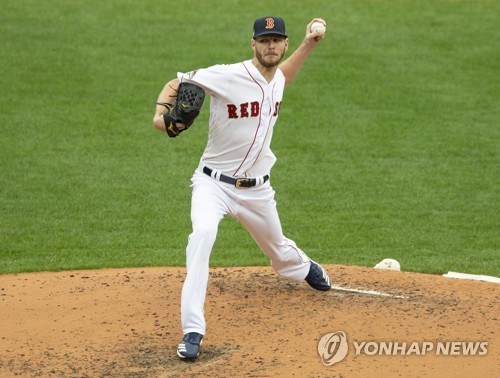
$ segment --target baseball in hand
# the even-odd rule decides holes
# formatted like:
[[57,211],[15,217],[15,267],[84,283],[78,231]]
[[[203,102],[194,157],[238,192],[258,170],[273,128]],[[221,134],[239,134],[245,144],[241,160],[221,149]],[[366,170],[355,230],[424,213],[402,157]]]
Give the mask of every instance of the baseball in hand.
[[315,21],[311,26],[311,32],[318,32],[319,34],[319,36],[323,36],[325,34],[326,30],[326,28],[324,24],[318,21]]

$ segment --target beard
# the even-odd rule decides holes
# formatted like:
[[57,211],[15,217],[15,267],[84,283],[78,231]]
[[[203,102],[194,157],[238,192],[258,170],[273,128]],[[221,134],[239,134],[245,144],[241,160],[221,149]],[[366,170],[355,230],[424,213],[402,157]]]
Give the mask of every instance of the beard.
[[263,56],[257,49],[254,54],[261,65],[267,68],[271,68],[277,66],[281,61],[285,53],[286,52],[284,52],[280,54],[276,53],[276,55],[271,55]]

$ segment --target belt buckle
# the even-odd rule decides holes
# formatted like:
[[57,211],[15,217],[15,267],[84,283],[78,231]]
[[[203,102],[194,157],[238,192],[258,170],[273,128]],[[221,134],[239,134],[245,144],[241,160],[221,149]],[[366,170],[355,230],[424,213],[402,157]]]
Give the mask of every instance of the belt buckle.
[[256,179],[248,178],[238,178],[235,183],[235,187],[240,189],[243,188],[248,188],[252,187],[256,185]]

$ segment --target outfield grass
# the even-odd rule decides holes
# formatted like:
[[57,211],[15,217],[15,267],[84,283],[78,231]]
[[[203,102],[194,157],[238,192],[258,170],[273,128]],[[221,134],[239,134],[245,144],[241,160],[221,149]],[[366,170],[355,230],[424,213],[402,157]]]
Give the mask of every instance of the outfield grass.
[[[403,270],[444,274],[448,270],[500,276],[500,126],[500,98],[499,1],[419,0],[323,0],[278,2],[269,6],[247,1],[189,1],[3,0],[0,16],[0,273],[47,270],[184,264],[184,250],[189,232],[190,178],[206,143],[208,105],[191,131],[172,141],[154,130],[151,123],[156,98],[164,83],[180,72],[219,63],[231,63],[251,57],[250,41],[252,20],[266,14],[280,14],[286,19],[292,51],[301,41],[306,23],[316,15],[328,21],[327,37],[309,59],[294,84],[287,89],[272,147],[278,158],[272,177],[285,233],[314,258],[322,262],[372,266],[385,257],[398,258]],[[268,263],[241,226],[228,217],[221,224],[211,263],[218,266],[259,265]]]

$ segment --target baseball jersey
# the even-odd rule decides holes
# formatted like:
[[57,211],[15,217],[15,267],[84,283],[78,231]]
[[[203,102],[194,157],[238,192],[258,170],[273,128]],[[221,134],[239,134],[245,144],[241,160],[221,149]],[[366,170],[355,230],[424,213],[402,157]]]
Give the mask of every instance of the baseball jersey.
[[268,83],[250,60],[235,64],[218,65],[185,73],[178,73],[178,79],[182,82],[190,82],[201,86],[210,96],[210,113],[208,142],[200,161],[200,165],[204,165],[235,177],[256,177],[268,174],[277,159],[270,148],[274,125],[278,117],[285,84],[285,78],[281,70],[277,70],[272,81]]

